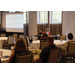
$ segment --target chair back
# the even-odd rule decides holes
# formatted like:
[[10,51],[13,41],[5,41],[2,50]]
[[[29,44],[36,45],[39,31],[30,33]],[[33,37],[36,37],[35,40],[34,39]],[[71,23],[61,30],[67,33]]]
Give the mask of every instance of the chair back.
[[8,44],[14,44],[14,37],[12,36],[8,36]]
[[60,35],[60,33],[56,33],[56,35]]
[[6,34],[1,34],[1,37],[6,37]]
[[25,38],[23,38],[23,40],[25,44],[26,50],[28,50],[28,46],[27,42]]
[[40,43],[41,51],[44,47],[48,46],[48,42],[46,41],[41,41],[40,39]]
[[20,34],[19,37],[20,38],[24,38],[24,34]]
[[32,35],[31,38],[34,42],[35,39],[35,35]]
[[26,37],[27,44],[29,47],[30,44],[29,39],[30,38]]
[[55,48],[53,48],[50,53],[48,61],[48,63],[56,63],[57,61],[58,56],[59,52],[59,49]]
[[66,40],[66,36],[64,35],[59,37],[61,38],[59,39]]
[[31,54],[28,54],[25,53],[21,54],[17,54],[16,57],[15,62],[18,63],[31,63],[32,59],[31,61]]
[[15,42],[17,40],[18,36],[18,34],[13,34],[13,37],[15,38]]
[[67,54],[75,54],[75,41],[72,41],[68,43],[67,50]]

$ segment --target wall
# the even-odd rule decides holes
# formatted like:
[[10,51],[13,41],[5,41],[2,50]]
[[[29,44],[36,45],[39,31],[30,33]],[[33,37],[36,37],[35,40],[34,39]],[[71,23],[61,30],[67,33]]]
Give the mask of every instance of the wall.
[[64,11],[63,14],[63,19],[62,32],[63,35],[69,35],[67,34],[71,32],[72,34],[73,32],[74,38],[75,36],[75,11]]
[[72,32],[75,38],[75,11],[68,11],[67,14],[67,34],[71,32],[71,34]]
[[[75,11],[63,11],[63,15],[62,28],[62,35],[66,35],[70,32],[72,32],[75,38]],[[29,11],[29,23],[28,27],[29,37],[32,35],[37,35],[37,11]],[[6,23],[6,15],[5,17],[6,12],[4,11],[2,11],[2,22],[1,20],[2,25],[1,23],[2,27],[5,27]]]
[[33,35],[37,35],[37,11],[29,11],[29,23],[28,28],[29,32],[28,30],[29,34],[29,37]]
[[6,11],[2,11],[2,19],[1,24],[1,28],[4,28],[6,25]]
[[67,19],[66,15],[66,11],[63,11],[62,22],[62,35],[66,35],[66,19],[67,21],[66,17]]
[[[28,31],[29,37],[32,35],[37,35],[37,11],[29,11],[29,18]],[[6,11],[2,11],[2,26],[0,27],[5,27],[6,25],[6,14],[7,12]]]

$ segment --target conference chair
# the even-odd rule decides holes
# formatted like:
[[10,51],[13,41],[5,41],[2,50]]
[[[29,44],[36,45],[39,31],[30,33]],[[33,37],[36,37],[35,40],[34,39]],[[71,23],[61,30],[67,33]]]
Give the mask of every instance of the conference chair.
[[3,48],[8,49],[6,48],[11,49],[11,46],[14,46],[14,37],[12,36],[8,36],[8,40],[7,43],[3,44]]
[[35,39],[35,35],[32,35],[31,38],[33,42]]
[[25,38],[23,38],[23,40],[25,44],[26,49],[28,50],[28,46],[27,42]]
[[13,34],[13,36],[15,39],[15,41],[17,41],[18,35],[19,34]]
[[54,48],[50,50],[50,54],[48,59],[48,63],[57,63],[57,61],[60,50],[56,48]]
[[[60,50],[58,48],[54,48],[50,50],[50,52],[47,63],[57,63],[58,58]],[[38,63],[44,63],[42,62],[35,62]]]
[[[1,37],[6,37],[6,34],[0,34]],[[3,42],[2,40],[3,44],[8,42],[6,41],[8,40],[3,40]]]
[[26,38],[27,44],[29,47],[30,45],[30,44],[28,36],[24,37]]
[[24,38],[24,34],[20,34],[19,37],[20,38]]
[[56,33],[56,35],[60,35],[60,33]]
[[6,37],[6,34],[1,34],[1,37]]
[[25,53],[17,54],[16,56],[15,63],[32,63],[32,55],[29,51],[29,53]]
[[72,58],[73,56],[73,61],[74,63],[75,51],[75,41],[72,41],[68,43],[67,49],[67,53],[62,52],[62,55],[65,57],[64,62],[66,62],[67,57],[71,57]]
[[59,39],[66,40],[66,35],[63,35],[59,37],[61,38]]
[[47,40],[40,40],[40,47],[41,51],[44,47],[48,46],[48,44]]

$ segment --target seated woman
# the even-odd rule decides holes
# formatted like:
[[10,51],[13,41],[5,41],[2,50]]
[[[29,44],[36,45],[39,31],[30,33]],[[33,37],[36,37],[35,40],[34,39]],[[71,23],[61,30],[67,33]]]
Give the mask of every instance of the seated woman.
[[15,63],[15,59],[16,55],[21,53],[28,52],[28,50],[26,50],[25,44],[22,38],[20,38],[16,41],[15,48],[12,52],[9,58],[8,63]]
[[40,30],[39,29],[40,34],[47,33],[47,35],[51,35],[49,31],[49,27],[48,29],[47,27],[45,32],[43,32]]
[[61,58],[59,62],[64,62],[65,58],[63,54],[63,53],[66,54],[67,54],[67,47],[69,42],[74,41],[73,38],[73,34],[72,33],[68,33],[68,41],[63,45],[65,46],[61,46],[61,52],[62,50]]
[[74,34],[70,33],[68,35],[68,41],[63,45],[65,46],[61,46],[62,52],[63,50],[66,54],[67,53],[67,49],[68,43],[71,41],[75,41],[73,39],[73,35]]

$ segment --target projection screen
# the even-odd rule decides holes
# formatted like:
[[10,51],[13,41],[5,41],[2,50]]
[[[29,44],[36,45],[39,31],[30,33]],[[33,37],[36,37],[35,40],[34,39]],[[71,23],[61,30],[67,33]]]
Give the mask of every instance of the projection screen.
[[6,16],[6,32],[24,32],[23,29],[23,13],[7,13]]

